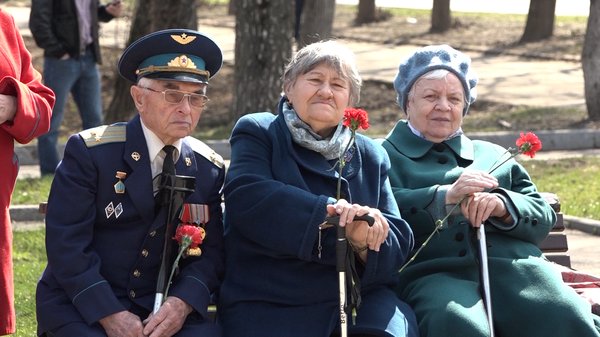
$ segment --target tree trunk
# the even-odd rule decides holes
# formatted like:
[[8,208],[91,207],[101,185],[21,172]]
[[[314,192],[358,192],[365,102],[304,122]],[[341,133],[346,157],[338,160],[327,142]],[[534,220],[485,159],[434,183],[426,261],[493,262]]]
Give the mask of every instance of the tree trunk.
[[245,114],[258,111],[275,111],[276,106],[282,90],[281,79],[285,65],[291,56],[293,39],[294,11],[293,3],[279,0],[238,0],[237,4],[234,74],[234,92],[232,113],[233,121]]
[[152,31],[156,31],[164,29],[179,28],[197,30],[198,25],[196,0],[146,0],[146,2],[152,3]]
[[236,15],[236,0],[229,0],[228,7],[228,15]]
[[442,33],[448,31],[451,27],[451,19],[450,4],[450,0],[433,0],[433,4],[431,16],[431,22],[430,33]]
[[584,43],[582,55],[582,66],[584,77],[584,82],[586,105],[589,119],[595,121],[600,121],[600,0],[590,0],[590,12],[588,18],[587,28]]
[[[195,0],[136,0],[134,14],[127,45],[128,46],[134,41],[145,35],[158,30],[170,28],[182,28],[197,29],[197,18],[196,13]],[[131,118],[135,113],[135,108],[129,92],[129,87],[133,84],[118,75],[118,71],[115,66],[115,73],[114,94],[105,115],[105,123],[112,123],[127,120]]]
[[335,0],[304,0],[301,18],[300,29],[300,33],[298,45],[298,49],[299,49],[311,43],[330,38],[332,33],[333,22],[335,11]]
[[359,25],[370,23],[377,21],[376,9],[375,0],[359,0],[358,4],[358,8],[357,15],[355,21],[356,24]]
[[556,0],[531,0],[530,3],[526,26],[523,34],[520,40],[520,43],[524,43],[538,41],[551,37],[553,34],[553,28],[554,24]]

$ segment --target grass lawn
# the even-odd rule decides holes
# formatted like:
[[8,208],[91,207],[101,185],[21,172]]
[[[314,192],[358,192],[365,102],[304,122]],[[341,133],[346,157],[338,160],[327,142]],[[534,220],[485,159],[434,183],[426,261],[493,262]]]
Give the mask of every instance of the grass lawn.
[[600,157],[586,157],[582,158],[574,158],[559,160],[522,160],[521,162],[528,171],[540,191],[551,192],[556,193],[561,201],[561,209],[564,214],[585,218],[600,220],[600,202],[597,196],[600,195]]
[[15,231],[13,243],[13,258],[15,277],[15,301],[17,321],[17,329],[15,337],[31,337],[36,336],[35,293],[35,288],[38,280],[46,264],[46,259],[44,233],[42,229],[27,231]]

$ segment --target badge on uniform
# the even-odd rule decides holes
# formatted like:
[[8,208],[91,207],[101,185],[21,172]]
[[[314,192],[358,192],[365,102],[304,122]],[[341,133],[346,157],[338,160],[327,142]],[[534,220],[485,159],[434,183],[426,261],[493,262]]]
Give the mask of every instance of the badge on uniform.
[[[210,220],[209,211],[208,205],[204,204],[183,204],[179,217],[180,221],[180,225],[191,225],[197,227],[200,231],[201,235],[201,239],[204,240],[206,234],[205,227],[206,223]],[[199,246],[195,248],[188,248],[186,252],[186,256],[200,256],[202,252]]]
[[126,172],[118,171],[117,171],[115,177],[119,180],[114,184],[115,193],[120,194],[124,194],[125,192],[125,184],[121,181],[126,178],[127,174]]
[[117,218],[122,214],[123,210],[123,208],[122,203],[118,203],[115,207],[112,201],[105,207],[105,214],[107,219],[109,219],[114,214],[116,219]]

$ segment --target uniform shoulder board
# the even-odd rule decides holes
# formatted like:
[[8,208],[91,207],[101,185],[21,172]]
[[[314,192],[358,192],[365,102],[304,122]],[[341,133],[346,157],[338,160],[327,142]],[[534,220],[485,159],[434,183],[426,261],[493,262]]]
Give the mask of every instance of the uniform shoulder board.
[[193,151],[201,155],[211,162],[216,166],[220,168],[223,168],[225,164],[224,160],[221,155],[217,153],[211,148],[203,142],[193,137],[185,137],[186,142],[190,145]]
[[82,138],[88,148],[90,148],[99,145],[116,142],[124,142],[126,139],[126,123],[116,123],[116,124],[100,126],[82,131],[79,134]]

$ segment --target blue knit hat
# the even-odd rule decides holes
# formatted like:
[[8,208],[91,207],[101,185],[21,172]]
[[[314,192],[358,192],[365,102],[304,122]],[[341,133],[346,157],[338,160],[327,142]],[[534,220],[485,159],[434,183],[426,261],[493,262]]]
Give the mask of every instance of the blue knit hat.
[[398,72],[394,81],[394,87],[397,93],[397,101],[401,108],[406,112],[406,106],[410,89],[421,76],[431,71],[438,69],[445,69],[456,75],[461,82],[465,92],[466,104],[463,110],[463,115],[466,115],[471,104],[475,101],[477,94],[475,87],[478,81],[477,76],[470,66],[471,61],[470,57],[458,51],[447,45],[432,45],[421,48],[417,50],[400,64]]

